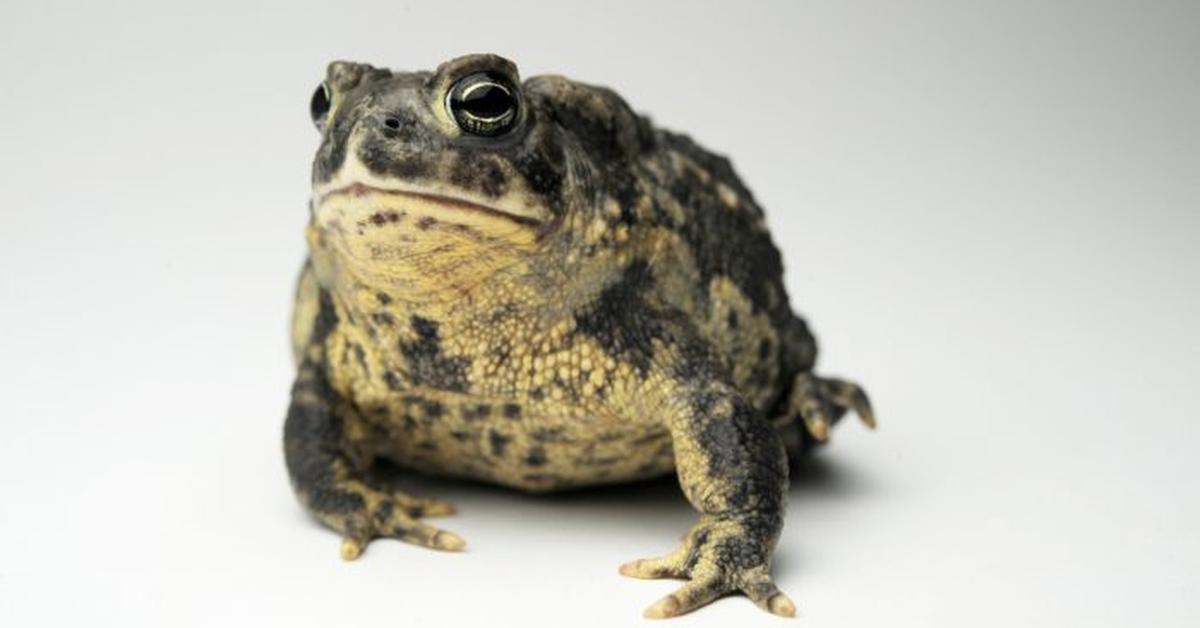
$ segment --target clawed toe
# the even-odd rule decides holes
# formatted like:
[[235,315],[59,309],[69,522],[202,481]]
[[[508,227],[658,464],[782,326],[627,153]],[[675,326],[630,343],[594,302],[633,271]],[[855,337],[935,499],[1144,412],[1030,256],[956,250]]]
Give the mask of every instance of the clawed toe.
[[804,417],[804,424],[808,432],[815,440],[823,442],[829,439],[831,429],[830,422],[827,415],[822,413],[820,414],[813,413]]
[[760,607],[773,614],[786,617],[795,616],[796,608],[791,599],[780,591],[770,576],[768,554],[756,566],[745,568],[728,564],[728,554],[717,549],[722,546],[721,539],[738,538],[744,531],[741,526],[701,522],[689,533],[677,550],[665,556],[635,560],[622,564],[618,572],[626,576],[645,579],[673,578],[687,580],[678,589],[646,608],[643,614],[646,618],[657,619],[673,617],[687,613],[706,605],[724,595],[741,592]]
[[430,525],[417,518],[424,516],[442,516],[452,514],[456,511],[450,503],[434,499],[413,497],[399,493],[383,494],[368,489],[363,491],[368,507],[361,512],[350,516],[329,521],[333,527],[343,530],[345,535],[340,548],[340,555],[345,560],[355,560],[361,555],[372,540],[377,538],[388,537],[432,549],[447,551],[460,551],[466,546],[465,541],[455,533]]
[[795,605],[787,595],[780,591],[765,568],[746,571],[738,579],[738,589],[764,610],[776,615],[787,617],[794,617],[796,610]]
[[388,528],[374,531],[368,535],[360,535],[348,536],[343,539],[340,549],[340,554],[343,560],[352,561],[360,556],[374,538],[389,537],[431,549],[446,551],[460,551],[465,548],[466,542],[457,534],[411,519],[405,521],[396,522]]
[[652,619],[660,619],[678,616],[692,611],[708,604],[732,589],[715,577],[703,580],[695,580],[688,582],[672,593],[666,596],[645,609],[642,616]]
[[794,602],[785,594],[780,592],[767,600],[765,607],[767,611],[773,614],[784,617],[795,617],[796,609]]
[[735,584],[741,577],[732,577],[710,576],[702,579],[691,580],[672,593],[662,598],[645,609],[643,616],[650,619],[662,619],[678,616],[698,609],[727,594],[741,592],[766,611],[782,617],[795,617],[796,606],[789,597],[780,591],[769,577],[765,580],[752,583]]
[[448,551],[461,551],[465,546],[465,541],[455,533],[440,529],[417,520],[405,518],[394,522],[390,528],[383,531],[380,536],[392,537],[407,542],[433,549]]
[[340,548],[340,555],[343,560],[348,561],[356,560],[361,555],[369,541],[365,539],[347,537],[343,539]]
[[877,424],[870,401],[863,389],[855,383],[838,379],[818,377],[810,373],[804,373],[796,377],[790,404],[794,416],[799,416],[807,433],[817,442],[825,442],[829,437],[833,426],[847,411],[853,411],[865,425],[874,430]]
[[447,502],[440,500],[428,498],[409,498],[410,502],[404,505],[404,509],[407,514],[412,517],[440,517],[454,515],[457,511],[453,505]]
[[870,401],[862,387],[852,382],[834,379],[828,379],[823,382],[833,403],[844,410],[853,410],[863,423],[871,429],[875,429],[877,424]]
[[641,559],[632,561],[622,564],[619,569],[619,573],[626,576],[643,579],[682,578],[687,577],[671,557],[659,557],[661,558]]

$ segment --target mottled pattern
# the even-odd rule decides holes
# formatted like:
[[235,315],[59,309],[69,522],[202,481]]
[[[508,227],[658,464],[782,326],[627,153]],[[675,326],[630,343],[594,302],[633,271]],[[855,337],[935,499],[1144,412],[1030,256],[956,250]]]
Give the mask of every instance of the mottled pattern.
[[[312,173],[313,197],[307,235],[310,254],[298,285],[292,335],[298,373],[284,434],[288,471],[299,498],[318,519],[344,535],[343,556],[355,558],[373,537],[388,536],[439,549],[459,549],[463,539],[419,519],[453,510],[444,502],[405,495],[371,481],[368,469],[382,457],[414,470],[481,480],[539,492],[674,474],[701,519],[673,554],[622,566],[628,576],[685,578],[685,587],[646,610],[654,618],[687,612],[722,594],[738,590],[772,613],[791,614],[795,608],[770,580],[770,559],[783,522],[789,459],[828,437],[830,427],[849,409],[874,422],[866,395],[852,383],[815,376],[816,345],[805,323],[792,310],[782,280],[783,264],[755,200],[726,161],[678,134],[657,129],[610,90],[548,75],[521,82],[513,63],[489,54],[452,59],[432,72],[401,73],[343,61],[331,64],[325,79],[332,107],[313,122],[322,134]],[[484,75],[504,86],[512,122],[502,132],[478,136],[447,111],[447,94],[461,79]]]

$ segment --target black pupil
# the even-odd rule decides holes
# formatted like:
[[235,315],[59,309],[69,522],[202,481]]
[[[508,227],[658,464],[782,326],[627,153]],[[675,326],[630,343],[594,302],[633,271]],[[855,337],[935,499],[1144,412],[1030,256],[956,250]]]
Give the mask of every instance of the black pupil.
[[310,112],[313,120],[321,120],[329,110],[330,106],[330,102],[324,85],[319,85],[315,91],[310,102]]
[[494,83],[487,82],[473,84],[459,91],[456,97],[452,99],[452,106],[480,118],[494,118],[504,115],[513,107],[513,98],[505,89]]

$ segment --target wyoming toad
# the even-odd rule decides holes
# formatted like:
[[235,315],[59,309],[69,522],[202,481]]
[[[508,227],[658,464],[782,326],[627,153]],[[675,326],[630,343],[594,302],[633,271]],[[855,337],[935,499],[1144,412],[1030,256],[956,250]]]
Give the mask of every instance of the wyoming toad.
[[293,322],[294,354],[298,368],[284,434],[287,469],[299,499],[320,521],[343,535],[342,556],[355,559],[373,537],[392,537],[436,549],[459,550],[464,540],[420,519],[454,511],[446,502],[399,493],[367,472],[379,457],[422,472],[477,479],[535,492],[637,480],[673,472],[700,517],[677,550],[665,556],[626,563],[620,573],[636,577],[685,579],[682,588],[646,609],[650,618],[683,614],[729,592],[742,592],[770,613],[793,615],[793,602],[774,585],[768,570],[783,521],[789,459],[821,440],[848,409],[873,425],[870,403],[858,385],[813,375],[816,347],[805,322],[792,312],[782,281],[782,265],[760,208],[727,162],[683,136],[655,128],[610,90],[547,75],[520,82],[514,64],[493,55],[472,55],[448,61],[433,72],[396,72],[356,63],[334,62],[310,104],[322,140],[313,165],[309,258],[299,280]]

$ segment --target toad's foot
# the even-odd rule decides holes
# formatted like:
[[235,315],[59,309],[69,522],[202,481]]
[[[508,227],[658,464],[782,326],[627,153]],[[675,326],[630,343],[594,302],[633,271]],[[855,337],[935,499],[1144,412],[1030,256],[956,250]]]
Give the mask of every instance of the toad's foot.
[[451,504],[438,500],[412,497],[398,492],[383,492],[366,486],[357,481],[346,481],[345,490],[362,497],[362,508],[339,514],[316,512],[317,516],[328,526],[341,532],[344,536],[340,551],[342,559],[353,560],[359,557],[372,539],[384,537],[389,537],[429,548],[448,551],[457,551],[465,548],[465,541],[457,535],[422,522],[418,518],[424,516],[440,516],[454,514],[454,509]]
[[362,458],[348,452],[344,435],[345,420],[352,411],[333,392],[313,362],[307,360],[301,364],[293,389],[292,400],[284,430],[285,457],[291,482],[299,499],[310,512],[324,524],[342,534],[341,556],[348,561],[357,558],[373,538],[390,537],[430,548],[451,551],[461,550],[466,544],[458,535],[421,522],[420,517],[453,514],[454,506],[439,500],[413,497],[381,486],[368,478],[368,466]]
[[763,609],[780,616],[793,617],[796,610],[793,601],[778,589],[769,573],[770,548],[755,540],[762,537],[754,531],[754,519],[734,520],[705,517],[691,530],[677,550],[663,557],[631,561],[620,567],[620,574],[638,578],[673,578],[689,580],[682,587],[644,610],[644,617],[655,619],[673,617],[699,608],[726,594],[740,591]]
[[819,377],[811,373],[801,373],[795,379],[789,401],[789,412],[785,419],[800,418],[809,435],[818,442],[826,441],[829,437],[832,427],[846,412],[853,410],[867,426],[873,429],[876,427],[876,420],[869,400],[864,390],[855,383],[837,379]]

